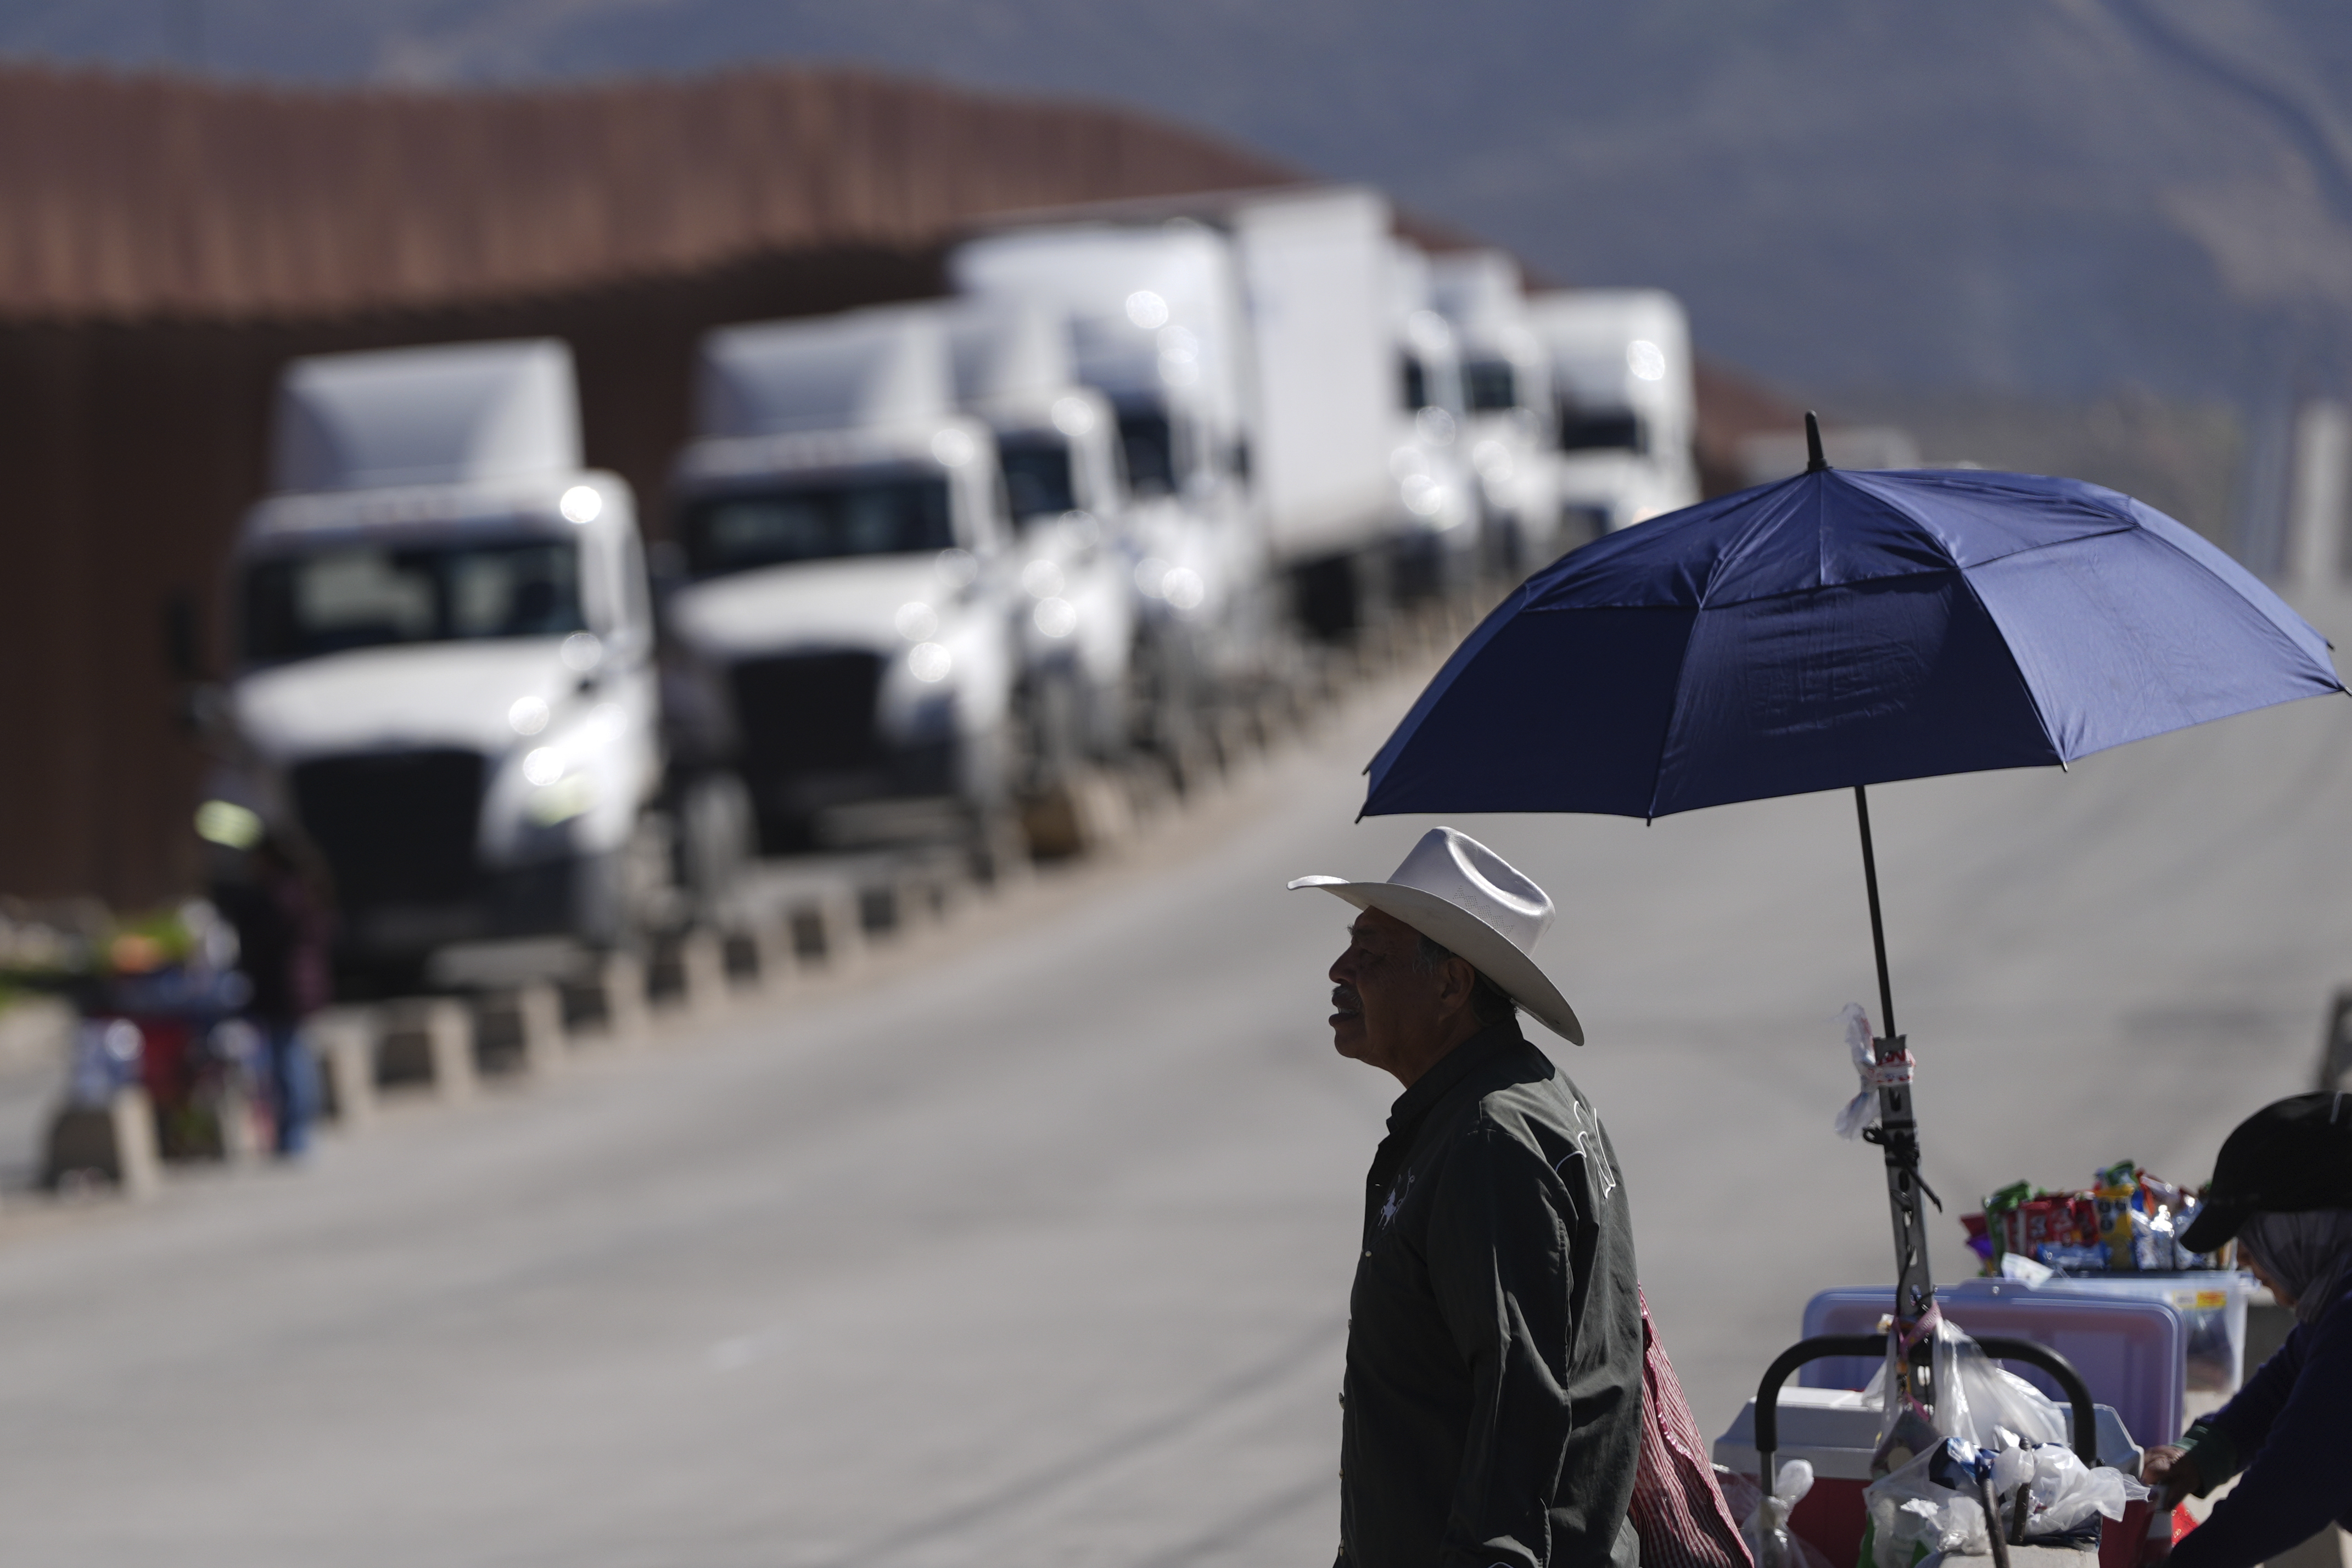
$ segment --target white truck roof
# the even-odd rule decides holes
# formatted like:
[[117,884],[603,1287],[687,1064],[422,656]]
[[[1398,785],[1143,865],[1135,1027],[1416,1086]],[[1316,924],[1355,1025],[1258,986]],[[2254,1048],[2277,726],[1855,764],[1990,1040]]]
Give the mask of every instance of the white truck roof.
[[946,318],[947,338],[956,397],[966,407],[1015,404],[1044,404],[1068,393],[1077,383],[1067,322],[1061,311],[1038,300],[1009,298],[964,300],[950,310]]
[[1689,331],[1684,309],[1675,296],[1661,289],[1575,289],[1541,292],[1528,299],[1529,319],[1551,362],[1556,383],[1580,403],[1595,405],[1644,405],[1664,400],[1688,401],[1691,395]]
[[499,484],[576,471],[583,466],[572,355],[560,340],[530,340],[425,347],[311,357],[292,361],[281,375],[274,430],[273,489],[292,494],[437,485]]
[[707,440],[936,424],[952,415],[950,367],[941,313],[935,304],[873,308],[823,317],[726,328],[707,334],[699,353],[696,435]]

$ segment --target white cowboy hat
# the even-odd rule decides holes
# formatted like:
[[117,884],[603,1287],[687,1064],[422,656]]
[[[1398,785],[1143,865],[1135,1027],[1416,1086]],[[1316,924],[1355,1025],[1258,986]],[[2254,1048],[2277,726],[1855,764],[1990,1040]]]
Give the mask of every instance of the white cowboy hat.
[[1309,876],[1288,882],[1289,889],[1318,888],[1357,907],[1388,913],[1465,960],[1548,1027],[1577,1046],[1584,1044],[1581,1026],[1566,1000],[1528,953],[1554,920],[1554,905],[1543,889],[1478,841],[1443,826],[1425,834],[1387,882],[1359,882],[1330,876]]

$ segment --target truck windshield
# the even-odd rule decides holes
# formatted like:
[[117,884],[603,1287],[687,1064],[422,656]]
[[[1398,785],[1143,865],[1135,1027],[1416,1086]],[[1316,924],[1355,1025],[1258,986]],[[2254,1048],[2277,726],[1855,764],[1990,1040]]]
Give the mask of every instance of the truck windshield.
[[742,491],[701,499],[690,504],[685,516],[685,542],[690,568],[696,577],[711,577],[772,565],[840,558],[935,552],[954,546],[948,484],[944,477],[837,479]]
[[1475,414],[1507,410],[1517,405],[1514,368],[1509,362],[1502,360],[1471,361],[1463,366],[1464,388],[1468,408]]
[[1428,378],[1423,363],[1418,356],[1408,353],[1401,356],[1402,389],[1402,405],[1404,413],[1414,413],[1430,405],[1431,400],[1428,395]]
[[1646,440],[1640,417],[1631,409],[1591,408],[1577,409],[1563,406],[1560,414],[1559,447],[1563,451],[1597,450],[1622,450],[1641,453],[1646,450]]
[[1076,508],[1072,471],[1072,456],[1067,441],[1057,434],[1033,433],[999,437],[999,452],[1011,514],[1015,521],[1066,512]]
[[380,545],[344,546],[260,560],[250,567],[244,584],[242,625],[246,657],[257,662],[297,659],[371,646],[470,639],[558,636],[586,629],[580,607],[578,551],[572,542],[532,540],[402,546]]
[[1172,423],[1164,412],[1144,409],[1121,409],[1117,417],[1129,487],[1138,495],[1170,494],[1175,490],[1176,460]]

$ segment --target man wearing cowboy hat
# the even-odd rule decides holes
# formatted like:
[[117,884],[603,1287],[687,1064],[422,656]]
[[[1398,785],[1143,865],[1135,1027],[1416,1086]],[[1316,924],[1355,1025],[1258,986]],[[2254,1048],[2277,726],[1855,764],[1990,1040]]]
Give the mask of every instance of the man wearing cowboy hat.
[[1371,1167],[1351,1305],[1343,1405],[1341,1562],[1348,1568],[1527,1568],[1639,1562],[1639,1541],[1628,1518],[1642,1440],[1643,1339],[1626,1194],[1606,1135],[1587,1100],[1517,1026],[1520,1008],[1573,1044],[1583,1042],[1576,1016],[1528,953],[1554,916],[1544,890],[1475,840],[1443,826],[1425,836],[1386,883],[1309,876],[1288,885],[1321,889],[1357,907],[1347,949],[1332,966],[1334,1045],[1340,1054],[1391,1072],[1404,1086]]

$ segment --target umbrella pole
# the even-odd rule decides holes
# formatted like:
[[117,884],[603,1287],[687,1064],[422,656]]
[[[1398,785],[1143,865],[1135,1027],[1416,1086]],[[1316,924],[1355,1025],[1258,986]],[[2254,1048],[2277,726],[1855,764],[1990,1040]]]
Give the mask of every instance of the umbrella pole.
[[1886,1037],[1898,1038],[1894,1016],[1889,967],[1887,959],[1871,826],[1865,787],[1858,784],[1853,786],[1881,1005],[1880,1022]]
[[[1896,1261],[1895,1320],[1898,1333],[1909,1339],[1918,1321],[1934,1310],[1934,1292],[1927,1258],[1922,1194],[1931,1196],[1919,1174],[1919,1149],[1911,1096],[1912,1064],[1904,1037],[1895,1031],[1890,975],[1865,788],[1856,784],[1854,792],[1885,1032],[1872,1040],[1877,1066],[1878,1122],[1864,1135],[1883,1148]],[[1931,1340],[1921,1336],[1899,1363],[1909,1394],[1932,1408]]]

